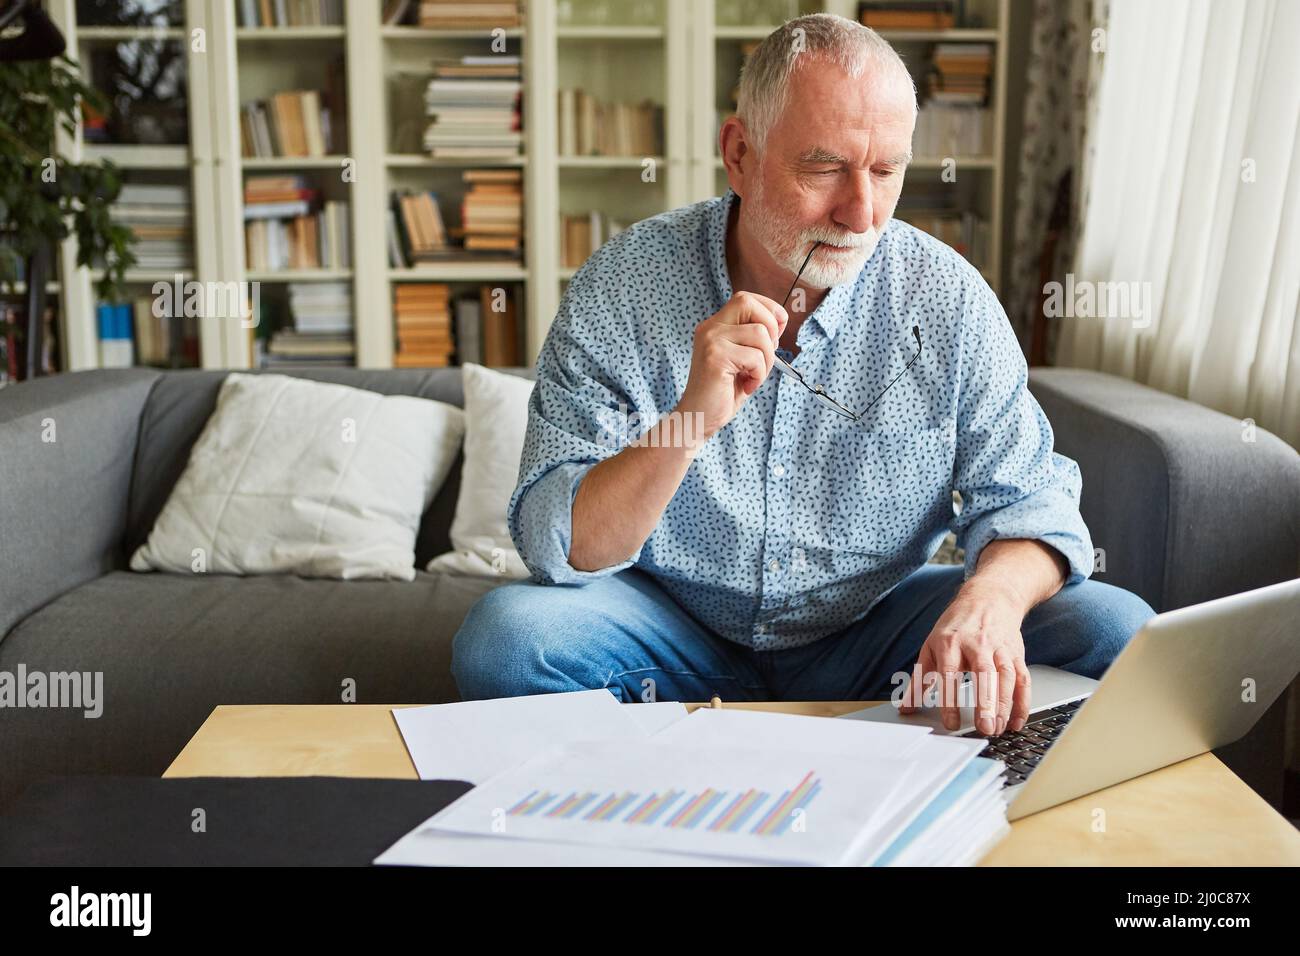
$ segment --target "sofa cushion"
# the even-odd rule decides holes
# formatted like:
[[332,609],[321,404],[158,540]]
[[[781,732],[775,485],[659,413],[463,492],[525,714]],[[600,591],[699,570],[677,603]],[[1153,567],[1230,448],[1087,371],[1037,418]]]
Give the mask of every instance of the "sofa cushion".
[[507,523],[508,505],[517,484],[534,383],[470,363],[463,368],[465,430],[461,487],[450,532],[454,549],[432,560],[426,570],[453,574],[490,575],[519,579],[528,578],[529,571],[516,551]]
[[[382,396],[374,391],[280,375],[228,374],[221,388],[217,406],[192,449],[189,460],[147,541],[131,558],[131,570],[198,571],[239,574],[297,573],[310,578],[414,580],[414,545],[420,521],[456,458],[464,435],[465,412],[447,403],[404,395]],[[194,568],[195,556],[206,554],[205,565]]]
[[102,716],[88,720],[79,709],[5,709],[6,745],[0,749],[0,807],[28,782],[50,774],[91,773],[161,774],[217,704],[341,703],[344,680],[354,681],[357,703],[435,703],[459,699],[450,671],[451,641],[469,607],[499,581],[418,572],[415,582],[310,580],[292,576],[263,577],[147,575],[116,571],[77,587],[25,619],[0,644],[0,670],[16,673],[20,662],[28,672],[103,672]]
[[[189,453],[213,410],[226,371],[186,370],[162,373],[156,380],[142,414],[127,512],[123,561],[144,543],[188,461]],[[284,374],[371,390],[386,395],[413,395],[464,407],[460,368],[418,369],[375,369],[319,368],[298,370],[276,370],[275,374]],[[431,558],[451,548],[449,532],[459,492],[462,460],[453,463],[448,478],[423,516],[416,542],[416,567],[423,568]],[[509,373],[531,378],[532,370],[509,369]]]
[[[141,421],[127,515],[125,554],[130,555],[144,544],[171,492],[186,467],[190,452],[215,406],[226,371],[191,370],[166,373],[159,377],[146,403]],[[325,369],[277,371],[277,373],[366,389],[385,395],[411,395],[464,407],[459,369],[403,370]],[[460,463],[456,462],[422,521],[416,549],[416,566],[422,568],[430,558],[451,546],[448,533],[458,491]]]

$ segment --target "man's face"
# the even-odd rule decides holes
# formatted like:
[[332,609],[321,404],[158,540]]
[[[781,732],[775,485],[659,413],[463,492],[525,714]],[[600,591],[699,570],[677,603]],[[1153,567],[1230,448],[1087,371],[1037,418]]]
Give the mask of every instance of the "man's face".
[[855,80],[827,59],[804,64],[792,80],[787,107],[768,135],[765,147],[746,174],[740,218],[778,266],[796,273],[816,240],[822,242],[804,270],[802,281],[814,288],[825,288],[854,280],[873,251],[895,207],[901,190],[915,119],[910,83],[903,75],[884,70],[871,70]]

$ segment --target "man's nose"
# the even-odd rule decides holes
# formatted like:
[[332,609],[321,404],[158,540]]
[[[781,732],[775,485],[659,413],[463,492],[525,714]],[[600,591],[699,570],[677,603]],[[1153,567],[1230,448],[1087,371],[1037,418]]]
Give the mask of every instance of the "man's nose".
[[835,212],[835,220],[840,225],[856,234],[867,232],[873,223],[872,187],[870,170],[853,170],[846,178],[845,192],[842,197]]

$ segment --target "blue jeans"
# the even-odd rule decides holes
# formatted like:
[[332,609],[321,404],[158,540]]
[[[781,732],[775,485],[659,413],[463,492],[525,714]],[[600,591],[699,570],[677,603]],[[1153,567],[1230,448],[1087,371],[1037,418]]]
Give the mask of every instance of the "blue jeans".
[[[715,693],[725,700],[888,700],[895,672],[910,672],[929,633],[962,582],[962,567],[927,564],[903,581],[859,621],[840,632],[799,648],[755,651],[708,632],[644,573],[633,568],[577,587],[518,582],[492,590],[473,607],[454,640],[452,671],[463,700],[606,688],[623,702],[646,700],[707,701]],[[1138,596],[1113,586],[1089,580],[1063,589],[1028,613],[1022,625],[1027,664],[1047,664],[1096,679],[1154,611]]]

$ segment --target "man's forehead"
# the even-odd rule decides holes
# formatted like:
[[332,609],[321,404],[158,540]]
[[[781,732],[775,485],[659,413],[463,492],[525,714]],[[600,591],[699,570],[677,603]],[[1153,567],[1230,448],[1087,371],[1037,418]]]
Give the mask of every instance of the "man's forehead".
[[882,70],[869,71],[861,77],[852,78],[835,64],[825,64],[826,73],[819,73],[823,63],[816,63],[796,73],[783,114],[769,135],[784,141],[783,154],[800,156],[808,150],[821,148],[843,158],[859,157],[865,149],[870,152],[906,153],[909,148],[915,109],[910,87],[899,79],[881,76]]
[[912,80],[902,64],[876,63],[868,65],[859,76],[852,76],[844,67],[827,57],[813,56],[793,71],[790,79],[789,103],[799,108],[818,112],[828,110],[878,115],[882,118],[891,114],[909,114],[914,109],[915,99]]

